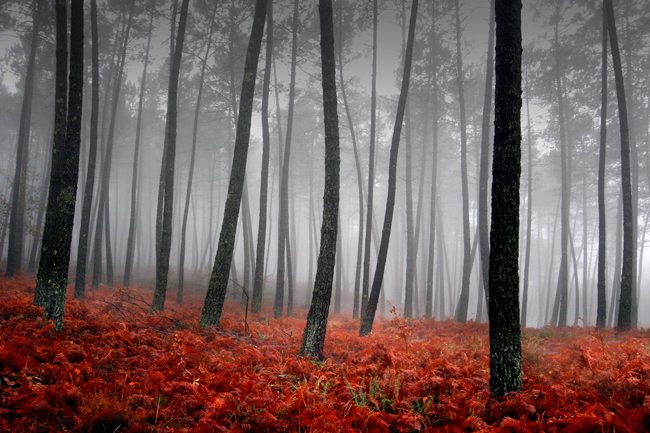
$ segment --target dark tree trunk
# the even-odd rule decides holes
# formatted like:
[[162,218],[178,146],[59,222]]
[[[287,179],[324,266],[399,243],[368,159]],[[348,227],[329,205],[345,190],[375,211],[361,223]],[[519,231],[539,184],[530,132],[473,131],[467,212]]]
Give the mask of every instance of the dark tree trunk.
[[496,0],[495,17],[496,21],[495,88],[495,129],[494,144],[489,276],[490,362],[490,392],[495,399],[508,393],[521,391],[522,387],[518,261],[519,253],[519,193],[521,166],[521,136],[520,113],[522,103],[521,94],[521,57],[522,49],[521,26],[521,3],[504,0]]
[[147,42],[145,53],[144,63],[140,89],[136,127],[136,132],[132,170],[131,195],[129,225],[127,240],[125,267],[123,282],[124,287],[130,287],[133,266],[133,259],[135,247],[136,226],[137,204],[137,190],[142,128],[143,105],[146,86],[147,71],[153,27],[153,20],[155,9],[155,3],[152,1]]
[[417,12],[418,0],[413,0],[411,10],[403,76],[390,151],[388,191],[386,209],[375,273],[367,306],[363,312],[359,332],[362,337],[371,332],[383,280],[391,231],[392,221],[395,202],[397,160],[401,131],[410,81],[412,58]]
[[92,200],[94,189],[97,149],[98,135],[99,105],[99,60],[97,10],[97,0],[91,0],[90,6],[91,36],[91,73],[92,77],[91,94],[90,141],[89,145],[88,166],[86,176],[80,226],[75,285],[75,298],[80,299],[85,297],[86,270],[87,264]]
[[[27,65],[20,121],[17,142],[16,160],[11,199],[7,264],[6,269],[6,277],[10,278],[22,268],[23,243],[25,196],[24,189],[26,185],[28,149],[31,124],[32,101],[34,92],[36,68],[36,54],[39,41],[41,0],[34,0],[32,7],[32,27],[30,49]],[[60,115],[65,116],[65,110]],[[64,116],[61,121],[65,122]]]
[[621,161],[623,220],[623,254],[620,290],[619,311],[617,325],[617,331],[622,332],[630,330],[632,325],[632,306],[634,271],[633,207],[632,198],[630,149],[629,132],[626,100],[618,40],[615,24],[614,12],[612,0],[604,0],[604,9],[607,16],[607,24],[614,68],[618,104],[621,142]]
[[466,119],[464,93],[464,75],[462,62],[461,41],[461,28],[459,6],[460,0],[456,0],[455,8],[456,30],[456,51],[457,85],[458,89],[460,113],[461,157],[462,216],[463,224],[463,261],[461,287],[460,296],[455,315],[455,320],[462,323],[466,322],[469,304],[469,286],[472,266],[471,255],[471,246],[469,216],[469,203],[468,180],[467,157],[467,142]]
[[265,262],[264,257],[266,246],[268,191],[269,163],[270,155],[270,143],[269,110],[268,111],[271,72],[273,51],[273,0],[269,0],[267,8],[267,20],[265,66],[263,85],[262,108],[262,127],[263,139],[262,162],[259,211],[258,232],[255,269],[254,274],[253,293],[251,311],[255,313],[261,313],[264,287],[264,280]]
[[257,66],[266,17],[267,0],[256,0],[254,20],[247,50],[237,126],[237,132],[227,198],[225,205],[224,214],[218,247],[201,317],[199,322],[201,326],[220,326],[220,319],[223,307],[234,248],[234,243],[244,183],[249,142]]
[[182,1],[174,54],[171,63],[168,91],[167,111],[165,133],[165,143],[162,162],[158,196],[156,230],[160,234],[156,238],[156,286],[151,311],[163,311],[165,302],[167,287],[172,234],[173,201],[174,185],[174,169],[176,146],[177,116],[178,87],[186,24],[188,12],[189,0]]
[[339,130],[338,121],[335,58],[333,12],[331,0],[319,0],[319,9],[321,36],[321,54],[325,148],[325,178],[323,204],[323,217],[321,229],[321,241],[312,300],[303,334],[300,355],[322,359],[327,325],[336,257],[336,250],[338,229],[340,165]]
[[183,301],[184,285],[184,278],[186,239],[187,225],[194,173],[198,127],[206,67],[212,41],[214,25],[214,19],[217,9],[215,3],[210,21],[210,27],[206,50],[202,63],[199,81],[199,85],[195,109],[193,125],[192,146],[191,150],[190,165],[188,171],[188,180],[182,221],[179,259],[178,276],[177,303],[181,305]]
[[290,79],[289,102],[287,117],[287,127],[282,166],[279,194],[278,244],[276,283],[276,290],[274,304],[274,318],[282,317],[284,298],[285,262],[285,248],[287,241],[289,229],[288,212],[288,188],[289,168],[295,96],[295,81],[296,71],[298,19],[298,0],[294,0],[294,5],[292,23],[292,46]]
[[602,329],[606,328],[607,312],[606,287],[606,217],[605,184],[606,154],[607,142],[606,138],[607,134],[606,130],[607,124],[607,49],[608,40],[607,33],[607,16],[603,10],[602,48],[601,63],[601,102],[600,125],[599,161],[598,176],[598,262],[597,267],[598,271],[597,282],[597,300],[596,329]]
[[[66,23],[67,19],[66,0],[57,0],[55,8],[57,28],[57,91],[63,89],[70,90],[57,96],[67,97],[67,121],[65,125],[55,125],[55,129],[64,129],[65,133],[58,137],[64,140],[54,140],[52,160],[52,169],[41,256],[37,278],[38,291],[42,294],[41,299],[45,318],[53,321],[56,330],[61,330],[63,325],[72,234],[78,178],[79,154],[81,139],[83,88],[84,17],[83,8],[83,0],[72,0],[71,5],[70,50],[70,68],[68,88],[60,82],[67,80],[67,49],[58,44],[67,46]],[[63,56],[63,61],[59,64],[59,56]]]
[[378,0],[373,0],[373,53],[372,68],[371,91],[371,108],[370,131],[369,156],[368,189],[366,221],[365,232],[363,268],[363,274],[361,294],[361,311],[360,316],[364,317],[369,297],[370,275],[370,247],[372,236],[372,230],[374,198],[374,166],[375,150],[376,128],[376,119],[377,67],[377,54],[378,46],[377,42],[378,28]]
[[[490,132],[490,126],[492,102],[493,75],[494,71],[495,7],[493,0],[490,7],[490,15],[486,71],[486,75],[482,121],[481,144],[479,168],[479,186],[478,219],[480,254],[479,258],[480,262],[483,287],[486,299],[489,297],[488,289],[489,285],[489,220],[488,216],[489,208],[488,198],[489,186],[489,180]],[[481,321],[482,317],[477,314],[477,321]],[[482,297],[481,292],[478,297]]]

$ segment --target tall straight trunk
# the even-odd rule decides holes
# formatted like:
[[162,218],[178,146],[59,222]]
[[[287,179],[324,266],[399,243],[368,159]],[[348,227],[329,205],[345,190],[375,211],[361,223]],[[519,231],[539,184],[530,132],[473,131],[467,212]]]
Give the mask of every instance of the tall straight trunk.
[[321,229],[321,242],[312,300],[303,334],[300,355],[322,359],[331,296],[333,275],[336,258],[339,207],[340,163],[339,132],[337,104],[333,14],[331,0],[319,0],[319,10],[321,37],[321,56],[325,145],[325,178],[323,204],[323,217]]
[[489,271],[490,367],[490,390],[492,398],[499,398],[511,392],[522,392],[522,379],[521,332],[520,328],[518,259],[519,253],[519,222],[521,159],[521,129],[520,114],[522,102],[521,91],[521,65],[522,47],[521,24],[521,2],[514,3],[508,0],[495,0],[496,36],[495,73],[495,128],[493,165],[492,210],[490,241]]
[[[93,269],[92,288],[97,289],[101,280],[102,257],[101,249],[102,245],[102,230],[110,231],[109,223],[106,219],[107,212],[110,181],[110,175],[112,164],[112,157],[117,110],[125,64],[129,37],[135,4],[135,0],[133,0],[130,7],[129,15],[125,31],[123,38],[117,76],[114,85],[111,106],[111,114],[101,177],[99,202],[95,233],[95,241],[93,255]],[[105,242],[107,246],[110,243],[110,238],[106,237]],[[112,263],[112,259],[107,256],[107,264]],[[111,250],[107,247],[107,254]]]
[[183,299],[186,239],[187,225],[194,173],[198,127],[206,67],[209,56],[212,41],[214,25],[214,19],[217,9],[215,4],[210,20],[210,29],[204,57],[202,63],[197,97],[194,116],[191,154],[188,172],[188,182],[186,192],[181,231],[178,276],[177,303],[182,305]]
[[287,128],[284,149],[284,154],[282,161],[281,179],[279,193],[278,243],[276,282],[276,288],[274,304],[274,318],[282,317],[284,298],[285,262],[285,252],[286,240],[288,236],[289,225],[288,216],[288,187],[290,152],[291,148],[295,93],[296,60],[297,56],[298,14],[298,0],[294,0],[294,4],[292,22],[292,47],[288,113],[287,114]]
[[269,100],[270,83],[273,51],[273,0],[269,0],[267,8],[267,20],[265,66],[263,84],[262,107],[262,131],[263,135],[262,162],[258,227],[256,251],[256,260],[254,274],[252,303],[251,307],[251,311],[255,313],[261,313],[264,287],[264,280],[265,262],[264,257],[266,246],[266,242],[268,194],[268,186],[270,151]]
[[607,24],[614,68],[619,115],[621,143],[621,172],[623,219],[623,251],[619,308],[617,330],[623,332],[630,330],[632,326],[633,283],[635,279],[634,272],[634,241],[633,204],[631,173],[630,148],[628,117],[624,81],[614,15],[612,0],[604,0],[604,9],[607,16]]
[[528,79],[528,68],[526,71],[526,100],[527,122],[527,132],[528,162],[527,166],[528,170],[527,183],[528,181],[527,194],[527,209],[526,232],[526,245],[525,250],[523,283],[521,313],[521,327],[525,328],[527,323],[529,288],[530,254],[532,230],[532,153],[533,149],[532,144],[532,130],[529,104],[530,98],[530,91]]
[[619,195],[617,202],[617,206],[615,242],[615,258],[613,272],[612,287],[608,318],[608,327],[612,327],[617,320],[620,299],[621,279],[623,248],[623,220],[622,197],[622,191]]
[[[67,117],[64,124],[55,125],[55,130],[64,128],[64,133],[58,136],[53,145],[52,167],[42,251],[37,278],[37,286],[45,318],[54,322],[54,327],[57,331],[62,329],[65,305],[77,186],[78,182],[79,156],[81,142],[84,58],[84,23],[83,0],[72,0],[71,7],[69,77],[67,71],[67,22],[66,0],[57,0],[56,4],[57,64],[56,77],[58,97],[67,98]],[[68,87],[62,83],[69,79]]]
[[343,266],[343,261],[342,236],[340,212],[339,211],[338,218],[338,227],[336,249],[335,281],[334,282],[334,303],[333,314],[340,314],[341,310],[342,282]]
[[383,281],[391,230],[395,202],[397,158],[402,126],[410,81],[413,48],[418,4],[418,0],[413,0],[411,8],[408,37],[404,63],[404,69],[390,151],[388,190],[386,209],[375,273],[367,306],[362,315],[359,334],[365,336],[371,332],[375,314]]
[[90,6],[91,36],[91,73],[92,77],[91,92],[91,106],[89,152],[81,215],[75,284],[75,297],[79,299],[85,297],[85,288],[88,254],[88,245],[90,234],[90,227],[92,204],[94,189],[97,154],[99,109],[99,59],[97,9],[97,0],[91,0]]
[[[51,147],[48,151],[48,155],[45,164],[45,172],[43,176],[43,181],[41,185],[41,190],[38,203],[39,203],[39,208],[37,216],[36,227],[38,229],[42,228],[45,212],[45,208],[47,203],[47,199],[49,188],[49,180],[51,172]],[[30,253],[28,265],[28,272],[34,272],[36,268],[36,260],[39,244],[42,239],[42,236],[34,236]]]
[[557,21],[555,25],[554,44],[556,94],[558,107],[559,138],[561,165],[561,248],[561,253],[560,266],[558,278],[556,300],[552,318],[552,323],[564,328],[567,324],[568,296],[568,252],[570,189],[568,174],[567,144],[566,140],[564,106],[564,98],[562,82],[561,59],[559,41],[559,17],[556,17]]
[[161,167],[157,208],[156,232],[160,235],[156,236],[156,286],[151,311],[163,311],[166,296],[172,235],[173,198],[174,192],[174,169],[176,146],[177,114],[177,106],[180,69],[187,17],[188,13],[189,0],[182,1],[173,58],[171,62],[168,90],[167,111],[165,133],[165,142]]
[[457,82],[459,101],[460,114],[461,156],[461,178],[462,200],[463,242],[463,261],[461,287],[460,297],[455,315],[455,320],[462,323],[466,322],[467,318],[469,303],[469,286],[472,266],[469,212],[468,174],[467,163],[467,130],[466,122],[463,68],[461,46],[460,0],[456,0],[455,7],[456,35],[456,56]]
[[142,125],[143,105],[146,86],[147,70],[149,59],[151,41],[153,30],[153,20],[155,9],[155,3],[151,2],[151,11],[148,29],[148,35],[144,61],[143,71],[141,80],[136,127],[136,132],[132,170],[131,195],[129,223],[126,254],[125,267],[123,282],[123,287],[129,287],[130,285],[133,267],[133,258],[135,247],[137,203],[137,192],[141,139]]
[[246,55],[235,144],[227,198],[225,205],[224,214],[218,247],[201,317],[199,322],[201,326],[219,326],[220,319],[223,307],[232,260],[237,226],[244,183],[249,142],[257,66],[266,17],[267,0],[257,0],[253,24]]
[[40,0],[33,0],[32,9],[32,27],[30,47],[24,84],[24,92],[17,140],[15,168],[12,191],[9,227],[8,254],[7,258],[6,277],[10,278],[21,269],[23,252],[23,234],[25,223],[24,219],[25,207],[25,193],[27,170],[26,171],[31,125],[31,117],[36,71],[36,53],[38,48],[40,25]]
[[353,293],[353,319],[359,318],[360,301],[360,290],[363,252],[363,236],[364,210],[363,187],[363,177],[357,143],[356,134],[351,112],[347,98],[346,88],[343,73],[343,40],[342,36],[343,22],[343,13],[342,8],[343,2],[339,0],[338,4],[339,16],[339,24],[338,61],[340,88],[347,120],[350,132],[355,162],[355,167],[357,176],[357,180],[359,203],[359,221],[357,251],[357,257],[355,271],[355,277]]
[[[434,295],[433,290],[434,284],[434,259],[436,244],[436,230],[437,176],[438,154],[438,135],[439,131],[438,120],[439,103],[438,98],[438,71],[432,50],[429,61],[431,70],[433,107],[432,118],[432,158],[431,181],[429,221],[429,239],[427,261],[427,274],[425,302],[425,317],[430,318],[434,316],[433,305]],[[434,24],[432,27],[430,38],[432,39],[431,47],[435,45],[435,40],[437,36]],[[444,303],[444,298],[437,301]],[[439,291],[435,293],[439,295]]]
[[[480,151],[479,174],[478,225],[479,229],[480,258],[482,281],[486,299],[489,298],[488,288],[489,284],[489,228],[488,219],[489,206],[488,202],[489,182],[489,170],[490,166],[489,162],[490,150],[490,125],[492,102],[492,93],[494,66],[495,14],[495,1],[491,0],[486,71],[486,76],[482,117],[481,146]],[[526,284],[527,278],[526,277],[524,284]],[[478,314],[477,321],[480,321]],[[524,315],[526,310],[524,306]]]
[[361,292],[361,310],[360,317],[364,317],[369,297],[370,275],[370,247],[372,235],[372,230],[374,198],[374,167],[375,151],[376,129],[376,117],[377,81],[376,77],[377,73],[377,57],[378,45],[377,41],[378,27],[378,0],[373,0],[373,54],[372,67],[371,90],[371,107],[369,155],[368,188],[367,208],[365,232],[362,287]]

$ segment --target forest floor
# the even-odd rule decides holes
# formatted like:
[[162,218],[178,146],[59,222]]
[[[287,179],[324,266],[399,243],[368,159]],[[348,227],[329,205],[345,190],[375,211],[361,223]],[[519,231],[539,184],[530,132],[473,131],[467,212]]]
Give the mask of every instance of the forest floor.
[[227,302],[222,321],[223,330],[197,328],[203,298],[194,294],[181,306],[168,299],[164,315],[149,315],[147,302],[154,296],[152,287],[136,287],[130,290],[102,288],[89,294],[84,302],[68,298],[63,331],[56,333],[33,304],[34,278],[22,276],[9,280],[0,277],[0,431],[79,432],[413,432],[420,431],[471,432],[650,432],[650,330],[640,330],[619,336],[612,331],[597,332],[592,328],[528,329],[523,332],[523,392],[497,401],[490,399],[488,326],[471,322],[463,325],[448,321],[406,320],[393,312],[393,319],[376,322],[371,336],[358,338],[358,323],[347,316],[335,315],[330,318],[323,363],[297,357],[307,311],[298,310],[293,318],[272,319],[270,307],[261,315],[249,314],[246,327],[243,308],[233,300]]

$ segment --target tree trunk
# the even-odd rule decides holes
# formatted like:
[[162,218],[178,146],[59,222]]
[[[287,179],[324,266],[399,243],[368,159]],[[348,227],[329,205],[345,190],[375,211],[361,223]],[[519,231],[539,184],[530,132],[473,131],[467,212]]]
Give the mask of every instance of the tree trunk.
[[262,161],[259,213],[257,245],[253,292],[251,311],[254,313],[261,313],[264,287],[264,280],[265,262],[264,257],[266,246],[266,240],[267,220],[266,222],[268,199],[268,186],[270,151],[270,141],[269,112],[268,108],[269,102],[270,81],[273,51],[273,0],[269,0],[267,8],[267,26],[264,80],[263,81],[262,112],[262,128],[263,138]]
[[631,175],[630,147],[627,108],[622,68],[614,15],[612,0],[604,0],[604,9],[607,16],[607,23],[615,75],[616,89],[618,103],[621,143],[621,164],[623,216],[623,253],[618,320],[617,325],[617,331],[622,332],[630,330],[632,326],[632,305],[634,274],[634,232]]
[[[67,72],[67,20],[66,1],[57,0],[55,7],[56,12],[57,58],[56,83],[57,99],[67,97],[67,121],[63,124],[55,124],[55,131],[63,129],[65,133],[57,134],[53,145],[52,168],[44,231],[42,251],[37,278],[37,286],[46,319],[52,320],[57,331],[62,329],[65,305],[78,175],[82,125],[84,30],[83,0],[72,0],[71,5],[70,50],[70,58],[69,78]],[[61,109],[64,105],[60,103],[57,108]],[[69,86],[64,84],[69,79]],[[61,113],[56,113],[59,120]]]
[[188,12],[189,0],[183,0],[181,7],[173,59],[172,57],[169,78],[165,137],[158,196],[156,230],[159,234],[156,238],[156,285],[153,302],[151,308],[152,312],[163,311],[166,296],[172,235],[173,198],[174,188],[174,169],[176,145],[178,88],[186,24]]
[[199,322],[201,326],[219,326],[220,319],[223,307],[234,248],[234,243],[244,183],[249,142],[257,66],[266,17],[267,0],[256,0],[254,20],[247,50],[237,126],[237,132],[227,198],[225,205],[224,214],[218,247],[201,317]]
[[[493,0],[490,7],[490,15],[486,72],[484,99],[482,118],[481,149],[479,167],[479,188],[478,217],[480,252],[480,260],[482,280],[486,299],[489,298],[488,288],[489,286],[489,220],[488,216],[489,208],[488,198],[489,186],[489,182],[490,128],[492,101],[493,73],[494,73],[495,5]],[[477,321],[480,321],[478,314]]]
[[460,296],[455,316],[455,320],[462,323],[466,323],[469,303],[469,286],[472,266],[471,255],[471,246],[469,216],[469,203],[468,180],[467,157],[467,142],[466,119],[464,93],[464,83],[461,44],[460,4],[460,0],[456,0],[455,7],[456,31],[456,53],[457,85],[458,89],[460,113],[461,157],[462,216],[463,226],[463,264]]
[[363,312],[359,333],[363,337],[371,332],[382,284],[387,257],[395,201],[397,160],[401,131],[409,88],[416,21],[418,4],[418,0],[413,0],[409,24],[409,31],[405,56],[403,76],[390,151],[388,192],[386,209],[375,273],[367,307]]
[[528,184],[527,189],[527,209],[526,232],[526,244],[524,256],[524,269],[521,314],[521,327],[526,329],[527,321],[527,310],[529,291],[529,273],[532,226],[532,154],[533,150],[532,143],[532,132],[530,110],[529,106],[530,96],[530,92],[528,78],[528,69],[526,72],[526,99],[527,121],[528,167],[527,180]]
[[212,41],[214,25],[214,19],[217,9],[215,4],[210,20],[210,27],[206,50],[202,63],[199,81],[199,85],[194,116],[192,142],[190,165],[188,171],[188,179],[181,231],[178,276],[177,303],[182,304],[183,300],[186,239],[187,224],[194,172],[198,126],[206,67]]
[[[23,250],[24,210],[25,205],[24,200],[27,171],[26,172],[31,124],[32,101],[34,92],[36,68],[36,55],[39,41],[41,0],[34,0],[32,7],[32,27],[30,49],[27,64],[23,98],[17,143],[15,171],[13,181],[9,226],[8,254],[7,258],[6,277],[10,278],[21,269]],[[59,114],[65,116],[65,111]]]
[[367,209],[366,219],[362,285],[361,296],[361,311],[360,316],[364,317],[368,302],[370,281],[370,247],[372,235],[372,230],[374,198],[374,170],[376,127],[376,117],[377,81],[376,77],[377,73],[377,57],[378,45],[377,41],[378,29],[378,0],[373,0],[373,52],[372,69],[371,92],[371,108],[370,131],[369,156],[368,188]]
[[128,288],[130,285],[133,267],[133,258],[135,247],[137,204],[137,190],[142,128],[143,105],[146,86],[147,71],[153,27],[153,20],[155,9],[155,2],[151,3],[151,13],[149,22],[147,43],[140,89],[136,127],[136,132],[134,153],[132,169],[131,196],[129,226],[127,240],[127,245],[123,286]]
[[510,392],[521,392],[522,386],[518,262],[519,250],[519,211],[520,201],[519,192],[521,168],[521,136],[520,113],[522,103],[521,94],[521,56],[522,50],[521,27],[521,3],[504,0],[496,0],[495,17],[496,21],[495,90],[495,126],[493,168],[491,230],[490,237],[489,286],[490,351],[490,391],[493,398],[498,398]]
[[340,165],[339,131],[337,107],[336,78],[332,0],[319,0],[319,9],[321,36],[321,54],[325,148],[325,179],[323,203],[323,217],[321,229],[321,241],[312,300],[303,334],[300,355],[322,359],[331,297],[333,276],[336,257],[337,234],[338,230]]

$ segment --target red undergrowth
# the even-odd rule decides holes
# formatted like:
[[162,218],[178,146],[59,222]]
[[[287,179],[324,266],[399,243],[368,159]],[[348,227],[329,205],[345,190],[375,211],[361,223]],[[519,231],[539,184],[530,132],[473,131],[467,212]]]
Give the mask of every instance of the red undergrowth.
[[197,328],[202,299],[198,296],[179,306],[169,300],[164,315],[148,315],[147,301],[152,300],[152,288],[138,287],[129,290],[104,288],[90,293],[84,302],[68,299],[63,331],[57,333],[41,316],[40,309],[32,305],[34,279],[20,277],[10,280],[0,279],[0,431],[215,432],[630,432],[650,431],[650,333],[646,330],[622,335],[579,328],[526,330],[523,335],[523,392],[498,401],[490,400],[488,325],[402,319],[394,314],[392,320],[378,321],[370,337],[357,337],[358,323],[345,316],[330,317],[325,363],[297,357],[306,313],[299,310],[294,318],[270,319],[270,309],[248,318],[250,334],[245,331],[243,310],[235,300],[227,303],[222,320],[223,330]]

